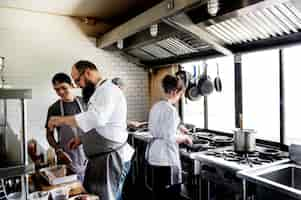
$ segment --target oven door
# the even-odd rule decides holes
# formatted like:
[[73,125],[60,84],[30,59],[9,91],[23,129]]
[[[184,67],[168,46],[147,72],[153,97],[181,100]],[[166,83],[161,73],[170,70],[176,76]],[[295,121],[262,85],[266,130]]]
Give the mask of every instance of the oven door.
[[199,200],[201,196],[201,187],[200,182],[201,178],[200,177],[200,172],[199,174],[197,168],[198,164],[199,166],[198,161],[192,160],[191,158],[183,157],[181,158],[182,166],[182,178],[181,195],[184,199],[191,200]]

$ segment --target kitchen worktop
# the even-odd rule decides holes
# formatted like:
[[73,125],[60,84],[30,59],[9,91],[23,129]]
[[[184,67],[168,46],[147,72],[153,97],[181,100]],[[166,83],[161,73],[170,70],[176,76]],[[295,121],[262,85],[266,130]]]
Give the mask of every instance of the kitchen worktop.
[[[219,157],[208,155],[207,154],[208,151],[212,151],[207,149],[196,152],[191,152],[184,149],[180,149],[180,153],[186,157],[188,157],[191,159],[196,160],[202,162],[202,161],[214,163],[214,164],[223,166],[236,171],[245,170],[252,168],[259,168],[263,166],[272,166],[288,162],[290,160],[287,158],[287,152],[282,152],[283,156],[283,158],[270,163],[264,163],[263,165],[259,164],[254,164],[250,167],[251,166],[247,163],[241,163],[225,160],[223,156]],[[152,137],[149,132],[150,131],[144,130],[142,131],[129,132],[129,134],[133,136],[134,138],[148,142]],[[233,145],[229,145],[231,146],[219,147],[218,146],[218,151],[221,152],[232,150],[233,152]],[[260,150],[264,148],[266,148],[257,144],[257,150]]]

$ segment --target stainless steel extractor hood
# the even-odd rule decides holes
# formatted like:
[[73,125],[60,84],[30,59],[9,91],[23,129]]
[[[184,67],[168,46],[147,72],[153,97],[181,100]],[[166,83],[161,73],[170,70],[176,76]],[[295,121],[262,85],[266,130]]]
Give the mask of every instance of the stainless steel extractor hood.
[[[153,38],[149,33],[149,28],[150,24],[146,24],[143,28],[136,32],[121,38],[124,42],[124,46],[121,50],[128,55],[136,58],[146,65],[158,65],[179,62],[190,59],[203,58],[212,56],[229,55],[241,52],[275,47],[279,45],[293,44],[301,42],[301,2],[298,0],[235,0],[231,1],[223,0],[219,0],[219,9],[216,16],[212,16],[207,12],[207,1],[203,1],[191,2],[169,15],[164,15],[156,22],[159,26],[158,35]],[[116,49],[114,43],[108,47],[104,39],[109,38],[110,32],[103,38],[101,37],[99,41],[100,47],[111,49]],[[147,11],[151,13],[157,10],[153,8]],[[177,3],[179,1],[165,1]],[[144,22],[150,22],[148,19]],[[144,20],[142,15],[141,21]]]

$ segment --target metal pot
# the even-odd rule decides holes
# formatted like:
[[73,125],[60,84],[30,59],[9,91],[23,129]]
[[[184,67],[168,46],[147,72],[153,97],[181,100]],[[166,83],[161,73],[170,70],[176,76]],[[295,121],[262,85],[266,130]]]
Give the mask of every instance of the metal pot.
[[256,151],[256,140],[255,135],[256,131],[252,129],[238,129],[234,131],[234,150],[237,152],[246,153],[250,153]]

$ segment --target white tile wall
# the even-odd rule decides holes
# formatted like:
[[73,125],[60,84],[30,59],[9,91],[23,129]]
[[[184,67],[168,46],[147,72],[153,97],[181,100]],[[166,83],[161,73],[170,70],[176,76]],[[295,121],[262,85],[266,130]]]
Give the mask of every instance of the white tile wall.
[[[106,77],[111,78],[118,76],[124,79],[128,87],[124,90],[128,100],[128,118],[138,120],[146,119],[148,108],[148,76],[147,72],[133,64],[128,62],[125,58],[118,54],[109,52],[96,48],[95,43],[95,39],[87,38],[69,17],[57,16],[45,14],[28,12],[19,10],[0,8],[0,56],[6,57],[6,75],[7,83],[15,87],[32,88],[33,92],[33,99],[28,102],[28,117],[29,121],[28,126],[29,137],[38,139],[42,146],[47,147],[44,125],[48,106],[55,101],[57,97],[51,86],[51,79],[55,72],[65,72],[69,74],[73,64],[80,59],[87,59],[95,63]],[[18,112],[15,102],[9,108],[9,121],[15,132],[20,131]]]

